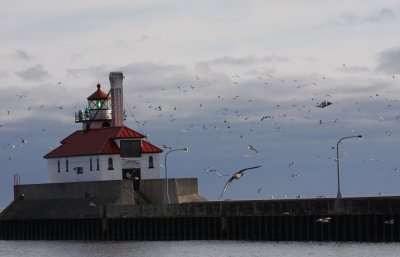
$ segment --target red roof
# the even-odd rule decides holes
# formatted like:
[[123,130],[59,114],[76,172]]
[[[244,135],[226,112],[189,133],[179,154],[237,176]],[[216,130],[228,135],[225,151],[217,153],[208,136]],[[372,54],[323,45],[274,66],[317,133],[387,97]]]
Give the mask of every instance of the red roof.
[[142,141],[141,148],[142,146],[142,153],[161,153],[163,150],[146,141]]
[[99,84],[97,84],[97,91],[96,91],[86,99],[89,100],[101,100],[110,99],[111,97],[106,93],[100,89],[101,87],[101,85]]
[[[110,154],[120,154],[121,152],[118,146],[113,139],[121,139],[125,138],[134,139],[143,139],[145,136],[127,127],[123,126],[121,127],[99,128],[100,129],[80,130],[75,132],[68,136],[60,142],[62,145],[45,155],[44,158],[54,158],[80,156]],[[162,150],[148,142],[142,140],[142,153],[160,153]]]

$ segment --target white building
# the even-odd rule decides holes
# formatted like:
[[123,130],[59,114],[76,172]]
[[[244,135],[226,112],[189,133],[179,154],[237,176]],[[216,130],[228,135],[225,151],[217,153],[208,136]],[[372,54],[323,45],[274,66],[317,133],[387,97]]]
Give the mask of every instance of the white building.
[[89,107],[75,115],[75,121],[83,124],[83,129],[75,132],[63,139],[60,146],[44,156],[48,163],[48,173],[49,183],[56,183],[90,181],[125,180],[132,180],[134,185],[138,190],[140,179],[160,179],[160,157],[161,149],[147,141],[145,136],[123,125],[123,106],[122,85],[123,75],[119,72],[110,73],[111,90],[108,94],[101,90],[101,86],[97,84],[97,91],[87,98]]

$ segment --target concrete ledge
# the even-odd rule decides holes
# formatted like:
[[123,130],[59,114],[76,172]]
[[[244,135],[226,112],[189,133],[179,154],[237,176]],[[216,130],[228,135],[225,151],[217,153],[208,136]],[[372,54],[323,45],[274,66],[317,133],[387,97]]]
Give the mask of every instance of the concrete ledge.
[[4,211],[1,220],[42,220],[67,219],[102,218],[103,207],[106,203],[115,201],[115,199],[93,199],[64,199],[28,200],[20,200],[14,201],[10,209]]
[[[206,202],[206,199],[198,195],[198,178],[172,178],[168,180],[168,191],[170,202],[168,203],[174,203],[172,204],[187,202],[191,199],[194,201],[199,201],[199,198]],[[166,179],[150,179],[148,180],[141,180],[140,188],[140,192],[144,194],[153,204],[167,204],[168,200],[166,193]],[[192,197],[189,196],[192,195]]]
[[117,180],[113,181],[106,181],[84,182],[57,183],[22,185],[15,186],[14,191],[14,196],[15,200],[21,199],[28,200],[71,199],[100,198],[109,199],[111,198],[115,200],[117,204],[135,204],[133,193],[133,185],[131,181],[123,180]]

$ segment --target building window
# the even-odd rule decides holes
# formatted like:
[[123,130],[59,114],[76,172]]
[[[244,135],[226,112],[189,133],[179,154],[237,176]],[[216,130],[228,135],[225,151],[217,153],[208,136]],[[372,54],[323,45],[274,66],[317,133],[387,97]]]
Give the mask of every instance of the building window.
[[69,172],[69,164],[67,159],[65,163],[66,165],[66,172]]
[[74,168],[77,172],[77,174],[83,174],[83,167],[78,167]]
[[149,169],[153,169],[154,167],[153,156],[149,156],[148,163],[149,161],[149,166],[148,167]]
[[57,172],[60,173],[60,160],[58,160],[57,163]]
[[120,141],[121,157],[141,157],[141,141],[139,140],[122,140]]
[[110,156],[110,158],[108,158],[108,170],[114,170],[113,165],[113,160]]
[[100,167],[99,162],[99,158],[97,158],[96,162],[97,168],[96,166],[96,170],[99,170],[99,165]]
[[90,171],[94,170],[93,169],[93,165],[92,158],[90,158]]

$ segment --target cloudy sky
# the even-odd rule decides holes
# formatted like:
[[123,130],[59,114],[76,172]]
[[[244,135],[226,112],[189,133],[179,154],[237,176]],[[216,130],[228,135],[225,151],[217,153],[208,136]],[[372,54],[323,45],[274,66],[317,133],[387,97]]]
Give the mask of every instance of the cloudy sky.
[[[71,0],[64,3],[52,1],[14,1],[4,0],[0,12],[0,87],[2,91],[0,109],[0,207],[6,206],[12,199],[13,174],[19,173],[23,184],[47,182],[47,165],[42,156],[58,145],[60,140],[81,127],[74,123],[74,112],[87,106],[86,98],[95,91],[97,82],[102,84],[105,92],[109,90],[108,72],[121,71],[125,74],[124,86],[125,108],[128,115],[126,125],[147,135],[152,144],[191,148],[188,153],[177,152],[168,156],[169,175],[176,177],[198,177],[200,194],[213,201],[219,197],[227,177],[204,171],[211,166],[222,174],[231,174],[241,168],[262,165],[260,169],[249,171],[240,181],[234,181],[223,198],[236,199],[257,199],[328,196],[336,196],[336,142],[342,137],[363,134],[363,140],[347,139],[340,146],[341,187],[343,196],[378,195],[399,195],[400,169],[399,151],[400,135],[400,37],[397,29],[400,19],[400,3],[396,1],[238,1],[232,0],[190,1],[83,1]],[[315,107],[324,100],[334,103],[326,108]],[[251,144],[258,152],[249,149]]]

